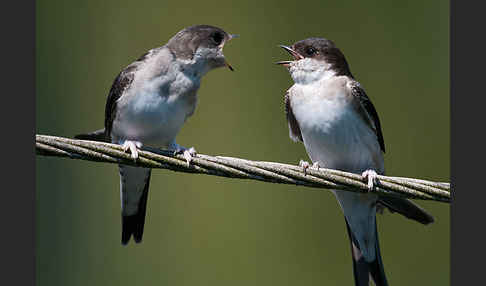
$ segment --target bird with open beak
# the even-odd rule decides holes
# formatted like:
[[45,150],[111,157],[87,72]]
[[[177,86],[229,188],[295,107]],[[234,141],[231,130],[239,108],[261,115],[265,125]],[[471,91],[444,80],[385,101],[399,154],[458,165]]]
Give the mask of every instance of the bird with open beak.
[[[176,143],[175,139],[185,120],[194,113],[198,99],[197,93],[202,77],[211,70],[225,66],[233,70],[224,57],[223,46],[235,36],[227,33],[220,28],[207,25],[195,25],[184,29],[175,34],[165,45],[151,50],[123,69],[115,79],[109,92],[106,104],[104,128],[88,134],[78,135],[74,138],[110,142],[122,145],[126,152],[130,152],[133,159],[137,161],[139,148],[143,146],[167,149],[183,154],[188,164],[196,153],[194,148],[184,148]],[[132,236],[137,243],[141,242],[143,234],[151,169],[119,164],[122,225],[121,244],[126,245]]]
[[[293,60],[276,62],[288,68],[294,84],[285,95],[285,110],[291,139],[302,142],[314,165],[301,160],[300,164],[304,169],[324,167],[362,174],[363,178],[367,183],[370,191],[375,187],[377,174],[384,174],[384,159],[385,145],[378,114],[362,86],[354,78],[343,54],[332,41],[321,38],[310,38],[297,42],[290,47],[280,46],[292,56]],[[336,197],[344,214],[351,246],[355,286],[368,286],[370,277],[377,286],[388,285],[380,253],[376,223],[376,212],[384,207],[424,224],[433,223],[433,217],[408,199],[385,197],[372,192],[360,193],[337,190],[332,190]]]

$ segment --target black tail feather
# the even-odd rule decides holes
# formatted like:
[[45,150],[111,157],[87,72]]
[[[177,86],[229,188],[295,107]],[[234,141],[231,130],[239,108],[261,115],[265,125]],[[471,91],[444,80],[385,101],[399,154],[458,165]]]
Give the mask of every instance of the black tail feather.
[[85,134],[79,134],[74,136],[75,139],[88,140],[96,141],[109,142],[109,140],[105,133],[105,129],[104,128]]
[[384,271],[383,263],[381,257],[379,246],[378,235],[375,220],[375,227],[376,237],[375,244],[376,256],[375,260],[371,262],[367,262],[364,258],[360,249],[357,241],[352,233],[348,223],[345,218],[349,238],[350,240],[353,262],[353,272],[356,286],[368,286],[370,277],[376,286],[386,286],[388,285]]
[[411,201],[407,199],[390,197],[380,197],[378,202],[385,206],[392,212],[397,212],[408,218],[416,221],[426,225],[430,223],[434,222],[434,218],[429,213],[419,206]]
[[133,235],[135,243],[140,243],[142,240],[144,228],[145,219],[146,215],[146,210],[148,195],[150,176],[151,174],[149,173],[143,192],[142,196],[140,200],[137,214],[129,216],[122,216],[122,235],[121,239],[122,245],[126,245],[129,241],[132,235]]
[[383,285],[384,286],[388,285],[385,273],[379,245],[378,233],[377,229],[376,218],[375,219],[375,242],[376,258],[374,263],[370,263],[369,268],[370,266],[370,273],[372,278],[375,285],[379,286]]

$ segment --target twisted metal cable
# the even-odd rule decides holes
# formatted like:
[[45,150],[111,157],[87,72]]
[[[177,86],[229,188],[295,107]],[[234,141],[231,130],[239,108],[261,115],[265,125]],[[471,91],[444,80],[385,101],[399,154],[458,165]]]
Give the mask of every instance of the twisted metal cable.
[[[139,152],[139,157],[136,161],[132,159],[129,153],[124,152],[122,146],[114,144],[102,142],[72,139],[60,137],[43,135],[36,135],[36,154],[46,156],[54,156],[101,162],[113,163],[152,168],[167,169],[180,172],[195,173],[240,179],[248,179],[276,183],[299,185],[315,188],[333,189],[365,193],[370,192],[361,175],[332,169],[321,168],[317,170],[310,168],[304,173],[302,167],[288,164],[260,161],[253,161],[239,158],[198,154],[193,158],[189,166],[182,155],[174,155],[172,151],[163,150],[152,148],[143,148]],[[386,196],[438,201],[450,203],[451,199],[450,192],[450,184],[445,182],[436,182],[412,178],[383,176],[379,175],[378,180],[372,192]]]

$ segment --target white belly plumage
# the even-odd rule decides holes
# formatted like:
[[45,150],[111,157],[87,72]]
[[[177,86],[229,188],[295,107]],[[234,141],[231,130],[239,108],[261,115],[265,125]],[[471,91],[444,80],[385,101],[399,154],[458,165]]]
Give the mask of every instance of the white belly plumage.
[[306,149],[312,161],[317,162],[323,167],[339,169],[352,172],[361,172],[370,168],[377,169],[379,173],[382,166],[374,166],[373,156],[381,156],[381,150],[375,134],[364,122],[359,116],[344,100],[316,98],[312,99],[308,98],[297,104],[293,104],[293,111],[296,118],[299,123]]
[[119,108],[118,113],[113,125],[112,134],[121,141],[127,139],[139,141],[146,145],[156,147],[167,147],[175,138],[187,117],[191,115],[195,108],[197,97],[194,91],[194,94],[179,96],[161,96],[157,93],[134,96],[130,98],[132,104],[124,104]]

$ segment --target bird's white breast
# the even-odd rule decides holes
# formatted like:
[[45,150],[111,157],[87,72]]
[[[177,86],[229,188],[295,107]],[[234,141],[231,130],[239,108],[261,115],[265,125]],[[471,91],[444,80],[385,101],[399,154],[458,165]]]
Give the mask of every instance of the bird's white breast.
[[381,156],[381,151],[375,134],[364,121],[352,105],[352,99],[339,82],[334,84],[320,83],[301,85],[297,84],[292,87],[291,107],[300,127],[306,149],[313,162],[319,162],[320,166],[339,169],[354,172],[361,172],[369,168],[380,169],[382,166],[375,166],[375,156]]
[[113,129],[112,133],[121,140],[129,139],[139,141],[146,145],[157,147],[167,147],[174,139],[187,118],[194,112],[197,102],[197,92],[200,82],[198,77],[192,77],[192,73],[182,73],[178,68],[177,63],[174,63],[167,72],[159,76],[143,78],[143,73],[140,79],[135,79],[133,83],[133,93],[127,94],[120,98],[117,104],[118,112],[113,125]]

